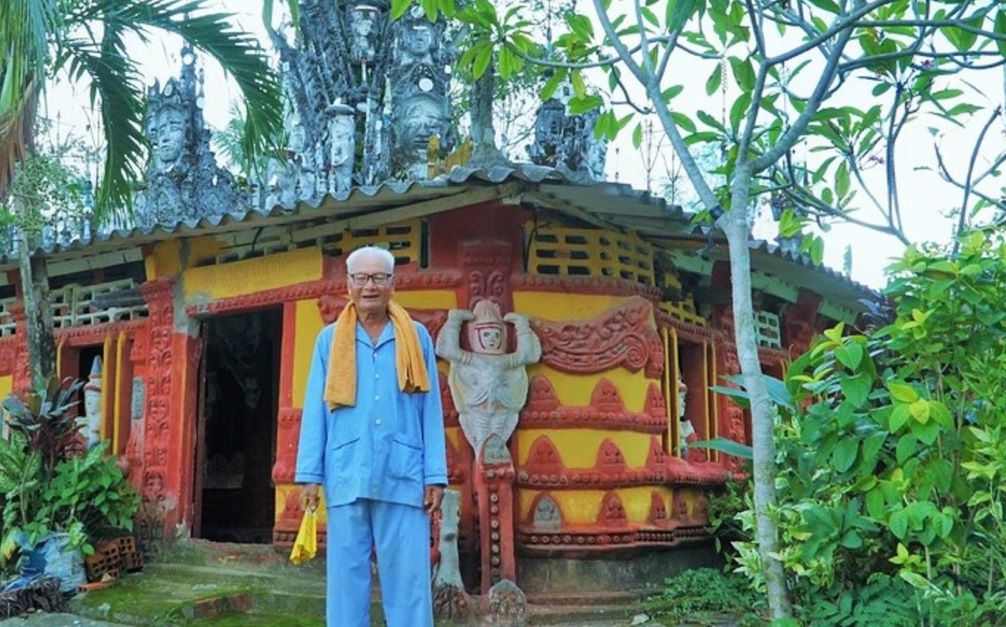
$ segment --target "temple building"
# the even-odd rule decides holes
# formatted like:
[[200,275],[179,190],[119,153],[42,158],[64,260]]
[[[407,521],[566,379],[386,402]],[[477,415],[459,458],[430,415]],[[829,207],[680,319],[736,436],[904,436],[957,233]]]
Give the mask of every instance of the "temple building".
[[[444,24],[409,18],[389,24],[386,2],[326,3],[302,0],[300,48],[276,35],[289,101],[290,159],[271,164],[269,178],[247,193],[214,162],[199,105],[200,79],[187,58],[181,76],[151,90],[149,183],[138,194],[136,223],[47,246],[60,375],[86,377],[100,356],[100,432],[142,493],[141,532],[147,544],[180,533],[208,539],[290,546],[302,515],[293,479],[302,403],[315,338],[347,302],[345,255],[361,245],[380,245],[394,253],[396,298],[437,340],[451,487],[457,494],[456,548],[465,589],[475,593],[507,579],[526,589],[559,588],[571,566],[602,569],[612,558],[651,573],[708,545],[706,495],[744,467],[736,458],[688,445],[714,436],[750,443],[750,417],[711,388],[739,370],[734,343],[726,243],[695,231],[688,214],[649,194],[603,180],[604,144],[593,139],[590,119],[567,115],[558,100],[543,105],[529,162],[486,167],[466,159],[464,143],[452,136]],[[821,328],[855,320],[869,291],[837,273],[763,242],[751,242],[760,359],[766,372],[778,376]],[[0,290],[0,393],[29,385],[24,324],[16,259],[4,258]]]

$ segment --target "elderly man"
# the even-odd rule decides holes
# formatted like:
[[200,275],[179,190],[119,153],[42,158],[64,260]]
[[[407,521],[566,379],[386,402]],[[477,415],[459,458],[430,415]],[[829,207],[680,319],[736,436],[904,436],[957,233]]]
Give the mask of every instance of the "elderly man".
[[316,342],[304,402],[296,474],[307,507],[317,507],[320,484],[324,485],[327,508],[327,625],[343,627],[370,626],[371,552],[376,547],[381,590],[387,624],[392,627],[419,627],[433,625],[429,544],[429,515],[438,510],[447,480],[444,429],[434,349],[430,335],[423,326],[411,320],[404,309],[392,301],[394,258],[387,250],[366,246],[347,256],[349,303],[334,324],[322,329]]

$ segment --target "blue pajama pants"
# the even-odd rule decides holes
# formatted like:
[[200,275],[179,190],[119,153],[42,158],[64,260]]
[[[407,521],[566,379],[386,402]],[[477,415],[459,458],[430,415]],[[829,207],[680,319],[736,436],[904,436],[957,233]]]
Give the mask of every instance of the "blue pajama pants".
[[382,601],[387,627],[433,627],[432,586],[429,541],[429,519],[423,508],[381,501],[359,499],[349,504],[332,507],[327,509],[326,620],[328,627],[370,627],[372,546],[376,548]]

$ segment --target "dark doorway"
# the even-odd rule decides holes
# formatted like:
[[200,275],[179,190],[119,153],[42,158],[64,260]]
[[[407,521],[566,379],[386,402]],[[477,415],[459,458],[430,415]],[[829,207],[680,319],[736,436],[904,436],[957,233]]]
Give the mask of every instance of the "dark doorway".
[[211,318],[205,324],[205,350],[195,474],[196,521],[193,531],[196,536],[215,541],[251,543],[271,543],[275,507],[271,471],[274,460],[282,320],[282,309],[270,309],[251,313]]

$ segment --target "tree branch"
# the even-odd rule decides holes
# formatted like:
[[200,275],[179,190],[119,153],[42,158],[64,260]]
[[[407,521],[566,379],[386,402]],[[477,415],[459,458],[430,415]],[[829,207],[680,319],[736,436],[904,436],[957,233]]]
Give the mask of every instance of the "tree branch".
[[1001,112],[1001,108],[996,108],[984,125],[980,132],[969,161],[968,169],[963,190],[963,196],[961,208],[961,213],[956,233],[955,241],[953,249],[953,253],[957,252],[959,245],[959,241],[958,237],[964,232],[968,210],[968,202],[971,191],[975,164],[986,135],[990,127],[999,116]]
[[660,88],[653,75],[647,75],[634,60],[629,49],[618,37],[605,9],[604,0],[593,0],[593,4],[599,23],[618,54],[627,67],[645,88],[663,128],[680,159],[688,177],[703,203],[716,220],[723,215],[723,210],[700,170],[683,139],[666,105],[662,106],[663,100],[660,92]]
[[838,35],[838,40],[828,59],[813,93],[808,99],[804,110],[798,117],[792,126],[787,129],[774,146],[752,162],[752,172],[756,173],[768,167],[789,150],[802,135],[813,116],[816,112],[829,85],[836,75],[837,67],[843,51],[852,34],[852,29],[841,31]]

